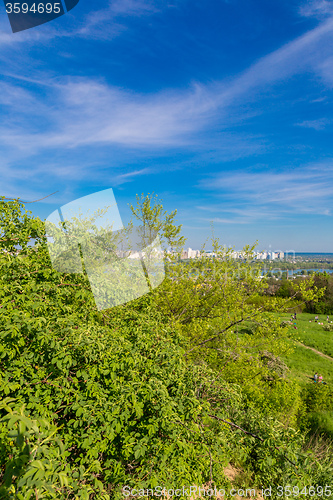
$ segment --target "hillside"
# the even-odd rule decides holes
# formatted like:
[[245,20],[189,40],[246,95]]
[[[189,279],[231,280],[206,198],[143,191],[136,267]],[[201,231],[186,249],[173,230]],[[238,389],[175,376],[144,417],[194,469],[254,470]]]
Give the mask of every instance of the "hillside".
[[[44,222],[32,217],[19,202],[1,202],[0,207],[2,215],[1,240],[8,252],[0,254],[1,307],[0,366],[0,444],[1,477],[0,495],[4,500],[69,499],[107,500],[123,498],[123,486],[145,490],[161,485],[167,489],[192,485],[223,488],[227,493],[233,488],[272,488],[272,498],[280,498],[278,487],[315,488],[313,498],[322,497],[322,487],[331,483],[333,465],[328,441],[309,444],[306,413],[309,403],[302,393],[302,386],[287,375],[282,357],[291,355],[290,333],[272,313],[258,309],[248,298],[258,293],[265,285],[248,273],[249,265],[245,260],[237,276],[228,260],[223,259],[216,240],[214,244],[221,257],[213,262],[207,258],[198,259],[189,266],[177,260],[166,268],[166,277],[162,285],[134,301],[98,312],[86,274],[62,274],[52,268],[44,236]],[[144,206],[138,199],[138,206],[148,223],[158,225],[162,237],[181,238],[180,231],[169,214],[152,210],[157,201],[148,197]],[[240,471],[231,481],[226,472],[227,467]],[[26,245],[32,235],[38,240],[34,248]],[[18,241],[22,248],[18,256],[12,251]],[[251,246],[244,250],[251,256]],[[302,294],[313,293],[303,288]]]

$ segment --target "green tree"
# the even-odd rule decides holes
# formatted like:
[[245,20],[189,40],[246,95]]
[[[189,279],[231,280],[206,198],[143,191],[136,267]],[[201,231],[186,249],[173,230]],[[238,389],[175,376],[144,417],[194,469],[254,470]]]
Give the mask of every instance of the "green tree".
[[[177,210],[172,211],[170,214],[164,209],[162,204],[157,195],[151,194],[146,195],[142,194],[136,196],[136,205],[130,205],[131,211],[135,221],[139,221],[145,230],[149,241],[153,240],[153,235],[158,234],[166,250],[169,247],[173,248],[174,252],[179,255],[186,241],[185,237],[181,235],[181,231],[182,225],[177,225],[175,219],[177,214]],[[169,253],[169,258],[171,257]]]
[[37,244],[43,241],[44,237],[44,224],[38,217],[31,217],[31,211],[27,210],[22,202],[18,200],[5,201],[5,197],[0,197],[0,248],[1,252],[16,253],[19,247],[22,254],[27,252],[29,242],[35,240]]
[[322,293],[322,297],[319,301],[315,301],[311,300],[306,302],[306,308],[307,312],[315,313],[320,314],[333,314],[333,276],[330,274],[325,272],[323,273],[314,273],[313,278],[313,286],[317,287]]

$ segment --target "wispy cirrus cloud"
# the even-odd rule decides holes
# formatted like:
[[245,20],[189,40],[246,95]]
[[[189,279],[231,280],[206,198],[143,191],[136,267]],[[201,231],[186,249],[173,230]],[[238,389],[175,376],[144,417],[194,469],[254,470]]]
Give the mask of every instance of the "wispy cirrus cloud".
[[306,17],[316,17],[321,19],[326,17],[333,16],[333,5],[332,0],[312,0],[304,2],[300,7],[299,10],[300,15]]
[[199,220],[207,222],[211,221],[217,223],[242,225],[264,220],[276,220],[281,219],[282,214],[277,212],[273,207],[252,206],[246,203],[244,204],[242,200],[235,199],[232,203],[209,203],[197,206],[196,209],[201,212],[211,214],[208,216],[200,216]]
[[323,130],[329,125],[332,123],[332,120],[327,118],[319,118],[321,119],[311,120],[305,120],[301,122],[294,124],[297,126],[313,129],[319,131]]
[[38,27],[38,29],[32,29],[13,34],[10,28],[8,20],[5,15],[0,21],[0,46],[15,46],[25,44],[35,45],[37,43],[50,41],[55,38],[70,37],[109,41],[119,36],[128,30],[128,20],[131,18],[151,16],[155,14],[160,13],[166,8],[173,7],[170,3],[166,4],[161,0],[108,0],[110,1],[97,2],[88,14],[81,14],[80,5],[73,11],[61,17],[61,23],[56,23],[52,22]]
[[8,114],[8,121],[0,127],[0,144],[20,149],[33,154],[39,151],[58,147],[75,148],[88,145],[115,144],[137,147],[152,146],[180,146],[184,141],[184,136],[201,128],[207,121],[214,105],[210,96],[201,86],[194,86],[191,91],[183,95],[176,92],[163,92],[150,96],[135,94],[111,87],[100,82],[86,79],[73,79],[66,83],[56,83],[43,89],[44,97],[42,104],[38,105],[38,94],[30,91],[27,99],[24,91],[20,92],[17,86],[5,84],[8,95],[16,95],[17,98],[4,103]]
[[[153,146],[154,147],[179,146],[198,142],[198,133],[217,125],[222,130],[230,126],[230,111],[256,98],[262,88],[268,89],[270,85],[275,85],[295,75],[311,70],[323,78],[329,85],[333,70],[328,69],[333,53],[333,19],[322,23],[316,28],[261,59],[234,79],[209,85],[194,84],[187,90],[166,90],[153,94],[143,95],[114,87],[103,82],[86,78],[78,79],[74,78],[55,81],[44,79],[39,88],[30,86],[27,98],[7,103],[9,126],[2,127],[0,143],[29,150],[33,153],[38,150],[57,147],[72,148],[88,145],[115,144],[137,147]],[[19,81],[8,84],[2,96],[19,92],[20,85]],[[42,116],[42,127],[33,121]],[[30,104],[38,102],[32,111]],[[239,120],[247,119],[241,113]],[[39,99],[42,88],[43,98]]]
[[149,16],[161,11],[165,6],[161,1],[147,0],[115,0],[107,2],[109,3],[103,8],[95,10],[86,16],[81,26],[75,29],[75,35],[86,38],[85,37],[109,40],[122,33],[127,30],[126,25],[120,20],[129,17],[136,17]]
[[269,171],[258,171],[226,172],[203,179],[199,182],[199,188],[212,193],[216,201],[197,207],[201,210],[214,213],[216,217],[222,217],[228,214],[228,219],[233,222],[243,223],[250,221],[264,219],[275,219],[282,218],[291,214],[309,214],[332,215],[333,211],[333,160],[309,165],[293,170],[287,170],[279,172]]
[[[312,72],[330,89],[332,67],[330,63],[333,57],[333,19],[328,19],[303,35],[257,61],[242,73],[226,80],[212,84],[193,84],[186,89],[163,90],[159,92],[143,94],[113,86],[100,79],[67,77],[55,78],[27,74],[23,71],[16,76],[14,72],[0,83],[0,105],[3,118],[0,127],[0,154],[4,159],[0,164],[1,175],[8,179],[8,188],[12,189],[18,176],[22,179],[28,178],[40,187],[46,176],[53,179],[59,177],[76,179],[87,178],[93,174],[99,178],[99,164],[94,159],[101,148],[108,148],[113,153],[115,149],[156,152],[170,150],[174,148],[186,148],[209,156],[208,151],[217,151],[220,157],[242,158],[263,152],[269,147],[265,137],[258,134],[238,131],[235,127],[254,117],[243,106],[259,102],[263,91],[267,94],[269,90],[297,75]],[[297,202],[317,211],[321,200],[314,201],[315,195],[309,186],[303,186],[303,192],[298,191],[302,181],[288,180],[284,190],[276,194],[279,200],[274,199],[274,191],[270,202],[275,203],[290,196],[290,206],[296,207]],[[154,11],[158,4],[143,2],[119,2],[112,4],[115,13],[123,11],[139,15]],[[115,169],[114,182],[120,183],[133,181],[136,177]],[[53,161],[35,162],[27,171],[26,166],[29,160],[40,155],[48,155]],[[298,124],[304,127],[309,126],[319,129],[327,124],[322,121],[314,122],[309,121]],[[76,154],[76,161],[67,161],[65,165],[59,151]],[[269,185],[268,177],[259,175],[257,187],[259,194],[261,182],[266,179],[266,189]],[[322,183],[315,184],[314,189],[326,197]],[[310,204],[305,203],[304,193],[308,193]],[[281,176],[277,179],[272,176],[271,182],[283,181]],[[26,38],[26,47],[35,42]],[[144,172],[145,169],[136,168],[134,172]],[[259,200],[254,197],[251,202],[259,204]],[[255,183],[255,176],[247,180]]]
[[245,217],[236,218],[232,217],[228,218],[214,217],[199,217],[199,220],[206,223],[211,222],[215,223],[228,224],[233,224],[231,225],[240,224],[248,224],[250,217],[247,213],[247,216]]
[[116,175],[112,175],[112,178],[110,178],[111,183],[112,181],[112,186],[116,187],[132,181],[136,179],[138,176],[142,176],[150,174],[153,172],[153,168],[142,168],[144,169],[134,170],[130,172],[123,173]]

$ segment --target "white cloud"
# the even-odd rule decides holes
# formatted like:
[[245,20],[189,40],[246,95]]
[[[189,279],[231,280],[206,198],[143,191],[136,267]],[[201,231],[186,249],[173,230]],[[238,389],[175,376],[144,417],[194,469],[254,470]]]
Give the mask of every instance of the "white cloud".
[[[266,147],[264,138],[253,134],[232,133],[228,128],[247,119],[248,115],[242,111],[245,103],[260,98],[260,91],[287,80],[297,74],[311,70],[320,75],[328,85],[333,66],[329,64],[333,56],[333,20],[331,19],[274,52],[264,57],[233,79],[211,85],[194,84],[186,90],[167,90],[152,94],[140,94],[109,85],[104,82],[87,78],[64,78],[56,80],[49,77],[27,76],[22,72],[16,78],[13,74],[0,84],[0,104],[3,108],[3,118],[0,128],[0,155],[7,160],[0,161],[1,175],[9,180],[8,189],[20,178],[38,182],[45,178],[45,164],[32,166],[30,170],[11,166],[39,154],[48,154],[52,160],[54,152],[84,151],[88,146],[91,157],[82,165],[79,161],[63,165],[62,160],[47,161],[47,174],[53,178],[80,179],[87,178],[93,170],[95,176],[100,176],[98,162],[88,163],[94,152],[109,147],[113,152],[116,147],[128,152],[130,148],[137,151],[155,151],[186,146],[197,152],[201,151],[218,150],[219,157],[236,158],[261,153]],[[247,178],[245,173],[244,179],[256,186],[256,194],[261,192],[261,182],[265,182],[265,197],[261,201],[254,192],[247,191],[243,193],[252,203],[277,203],[282,200],[289,206],[298,209],[301,205],[308,206],[310,212],[314,210],[327,210],[321,203],[319,193],[327,198],[323,181],[314,182],[313,186],[303,184],[302,178],[292,179],[285,174],[285,187],[277,191],[269,190],[269,183],[283,182],[283,177],[251,176]],[[138,15],[155,11],[156,3],[126,1],[112,3],[114,11],[134,13],[135,8]],[[114,168],[114,182],[123,183],[147,172],[144,168],[131,175],[120,173]],[[315,121],[305,121],[297,125],[320,129],[327,123],[322,119]],[[219,128],[220,133],[205,133]],[[228,186],[233,193],[233,183]],[[30,35],[17,33],[22,37]]]
[[307,17],[312,17],[321,18],[333,15],[333,4],[332,0],[313,0],[311,1],[307,1],[300,7],[299,12],[302,16]]
[[332,120],[327,118],[319,118],[321,119],[311,120],[305,120],[299,123],[294,124],[297,126],[314,129],[315,130],[320,131],[325,129],[328,124],[329,126],[332,122]]
[[131,181],[135,180],[138,176],[147,175],[153,172],[154,171],[150,168],[142,168],[144,169],[136,170],[122,174],[114,175],[107,175],[110,179],[110,184],[113,186],[118,186]]
[[332,56],[319,61],[317,64],[316,68],[317,72],[321,77],[323,81],[326,85],[328,87],[331,89],[333,88],[333,58]]
[[262,219],[275,219],[288,214],[310,214],[331,215],[333,199],[333,160],[325,162],[283,172],[265,171],[255,172],[257,171],[228,172],[204,179],[200,182],[199,187],[207,191],[213,192],[218,201],[199,207],[202,211],[211,211],[217,216],[228,213],[233,220],[245,221],[244,216],[247,220]]
[[235,225],[236,224],[247,224],[249,221],[249,217],[237,218],[224,218],[218,217],[206,218],[200,217],[199,219],[200,221],[218,223]]
[[238,95],[272,84],[278,83],[300,73],[311,70],[323,77],[323,67],[331,60],[333,53],[333,19],[329,19],[310,31],[283,46],[279,49],[264,57],[253,65],[234,81],[222,96],[229,96],[234,98]]
[[7,16],[3,15],[0,24],[0,46],[15,46],[21,44],[29,44],[34,45],[38,43],[50,41],[55,38],[66,37],[78,37],[92,39],[107,40],[111,40],[116,37],[127,31],[128,18],[150,16],[159,12],[168,7],[163,0],[110,0],[105,2],[105,7],[94,10],[80,18],[81,11],[78,6],[76,9],[61,17],[61,25],[56,22],[52,22],[34,28],[13,34],[11,30]]
[[200,86],[195,86],[185,95],[169,92],[164,92],[151,96],[138,95],[108,86],[100,82],[83,79],[54,85],[44,90],[45,99],[38,105],[38,94],[28,93],[18,87],[7,85],[3,100],[12,97],[8,102],[8,121],[3,122],[0,132],[0,144],[20,149],[32,154],[42,150],[60,147],[65,148],[74,148],[85,145],[116,144],[131,146],[153,146],[182,145],[185,135],[199,129],[207,122],[213,104],[211,97]]
[[92,12],[87,16],[82,25],[75,31],[75,35],[85,37],[103,39],[111,39],[120,34],[126,30],[126,26],[118,21],[119,18],[144,16],[151,15],[159,11],[157,4],[159,3],[161,8],[161,2],[142,0],[114,0],[109,2],[105,8]]
[[[26,94],[26,98],[8,99],[10,121],[1,130],[0,143],[11,147],[16,146],[28,152],[34,153],[40,150],[58,147],[73,148],[85,145],[112,144],[136,147],[153,147],[180,146],[198,142],[197,134],[208,127],[213,127],[218,119],[220,129],[227,128],[230,123],[230,110],[254,99],[261,89],[281,82],[298,73],[311,70],[319,74],[328,81],[332,71],[329,63],[333,55],[333,19],[321,24],[316,28],[258,61],[242,74],[231,81],[208,85],[195,84],[186,91],[164,91],[150,95],[142,95],[110,86],[102,82],[88,79],[66,79],[56,82],[46,78],[42,83],[42,87],[49,86],[41,100],[38,91],[30,90],[29,95],[17,85],[4,89],[2,99],[20,92]],[[131,5],[141,6],[142,2],[128,2],[122,5],[131,11]],[[43,126],[38,128],[38,117],[43,117]],[[220,141],[223,148],[223,133]]]

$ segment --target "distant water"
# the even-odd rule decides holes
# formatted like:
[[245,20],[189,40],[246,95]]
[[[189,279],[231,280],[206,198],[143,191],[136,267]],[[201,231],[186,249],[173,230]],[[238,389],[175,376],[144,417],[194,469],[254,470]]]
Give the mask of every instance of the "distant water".
[[[321,253],[303,252],[295,252],[295,257],[314,257],[319,258],[317,257],[332,258],[333,260],[333,253]],[[291,253],[290,254],[291,256]]]
[[331,269],[297,269],[295,270],[289,270],[289,275],[296,274],[294,273],[299,273],[304,270],[305,271],[312,271],[322,273],[326,272],[329,273],[333,273],[333,270]]
[[333,270],[329,269],[306,269],[286,270],[281,270],[277,268],[276,268],[274,273],[274,270],[262,271],[261,270],[261,275],[264,275],[270,272],[274,275],[275,274],[276,275],[277,273],[280,274],[287,271],[288,273],[288,277],[294,276],[304,270],[305,271],[313,271],[317,273],[325,273],[332,274],[333,272]]

